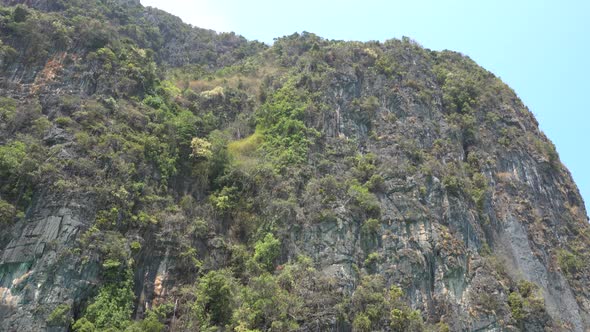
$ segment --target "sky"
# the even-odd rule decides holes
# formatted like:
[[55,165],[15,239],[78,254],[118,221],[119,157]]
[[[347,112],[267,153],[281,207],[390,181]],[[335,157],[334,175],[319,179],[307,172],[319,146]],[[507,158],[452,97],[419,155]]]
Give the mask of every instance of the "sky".
[[233,31],[249,39],[272,44],[274,38],[304,31],[311,32],[328,39],[368,41],[408,36],[427,48],[435,50],[451,49],[467,55],[512,87],[537,118],[543,131],[555,144],[562,161],[569,169],[583,196],[588,210],[590,206],[590,173],[587,169],[590,162],[590,62],[590,1],[582,0],[402,0],[366,0],[362,1],[342,0],[301,0],[293,1],[259,0],[141,0],[142,5],[157,7],[182,18],[186,23],[222,32]]

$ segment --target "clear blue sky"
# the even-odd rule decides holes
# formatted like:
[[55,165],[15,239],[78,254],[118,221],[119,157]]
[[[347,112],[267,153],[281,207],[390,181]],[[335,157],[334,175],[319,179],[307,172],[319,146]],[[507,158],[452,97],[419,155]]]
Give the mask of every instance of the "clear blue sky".
[[329,39],[356,40],[383,40],[408,36],[428,48],[436,50],[448,49],[462,52],[501,78],[512,87],[537,118],[542,129],[556,145],[561,159],[570,170],[586,201],[586,206],[590,208],[590,173],[587,166],[590,162],[590,109],[589,105],[590,93],[590,1],[580,0],[545,1],[541,0],[373,0],[358,1],[308,0],[285,1],[269,0],[141,0],[143,5],[158,7],[178,16],[190,24],[219,31],[233,31],[250,39],[256,39],[270,44],[274,38],[302,31],[312,32]]

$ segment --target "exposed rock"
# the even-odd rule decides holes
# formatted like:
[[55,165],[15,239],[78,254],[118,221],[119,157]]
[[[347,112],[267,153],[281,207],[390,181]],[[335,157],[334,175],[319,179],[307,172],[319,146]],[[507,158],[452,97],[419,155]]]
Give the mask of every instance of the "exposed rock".
[[[3,231],[0,235],[0,331],[67,331],[86,311],[98,292],[114,285],[136,296],[123,306],[125,319],[139,321],[163,303],[174,307],[161,321],[174,330],[237,327],[236,320],[253,308],[236,308],[274,286],[262,303],[271,303],[264,317],[240,322],[240,329],[269,329],[277,316],[277,330],[350,331],[356,329],[388,330],[425,327],[461,331],[588,331],[590,327],[590,231],[582,198],[554,148],[538,128],[538,123],[512,90],[493,75],[458,53],[428,51],[409,39],[365,43],[329,41],[308,33],[279,38],[271,48],[238,36],[193,28],[158,10],[142,8],[138,0],[121,0],[109,7],[82,1],[76,11],[84,20],[70,18],[64,1],[2,1],[3,5],[26,4],[40,22],[29,22],[27,37],[36,38],[46,25],[79,24],[60,30],[64,35],[30,54],[29,45],[9,27],[1,26],[0,64],[2,154],[0,192]],[[226,312],[212,320],[209,307],[196,298],[204,276],[215,271],[227,298]],[[379,301],[379,317],[370,317],[365,301]],[[84,15],[85,9],[101,14],[104,24]],[[12,8],[0,13],[3,20],[14,20]],[[260,244],[270,234],[275,252]],[[193,138],[198,137],[200,154],[190,150]],[[394,322],[393,307],[405,316]],[[271,301],[279,294],[286,308]],[[85,31],[84,40],[71,32]]]

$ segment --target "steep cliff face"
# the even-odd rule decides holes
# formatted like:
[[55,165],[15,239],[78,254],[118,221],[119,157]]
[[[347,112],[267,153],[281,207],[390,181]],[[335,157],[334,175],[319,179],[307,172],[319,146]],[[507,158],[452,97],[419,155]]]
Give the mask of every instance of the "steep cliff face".
[[187,26],[176,18],[133,1],[1,1],[0,16],[0,218],[0,331],[189,330],[223,329],[227,330],[402,331],[440,330],[467,331],[585,331],[590,329],[589,231],[584,204],[573,181],[534,118],[512,90],[493,75],[458,53],[430,51],[408,39],[364,43],[328,41],[307,32],[278,39],[271,48],[232,34],[220,34]]

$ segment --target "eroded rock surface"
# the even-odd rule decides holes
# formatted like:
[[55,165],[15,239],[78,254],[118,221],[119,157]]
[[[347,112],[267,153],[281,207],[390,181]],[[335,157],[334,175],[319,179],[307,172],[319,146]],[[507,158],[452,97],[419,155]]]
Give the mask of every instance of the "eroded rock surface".
[[[86,319],[95,329],[141,327],[158,308],[169,308],[157,319],[159,328],[172,331],[218,330],[382,331],[590,331],[590,230],[583,201],[570,175],[532,115],[508,86],[462,54],[427,50],[409,39],[365,43],[329,41],[306,32],[280,38],[270,47],[238,36],[193,28],[158,10],[144,8],[135,0],[107,2],[5,1],[0,14],[0,221],[0,331],[67,331]],[[229,295],[221,310],[211,298],[204,305],[205,284],[212,289],[217,281]],[[112,291],[133,295],[89,315],[90,305],[113,296]],[[119,309],[117,327],[109,323],[109,309]],[[259,303],[271,304],[256,313]]]

